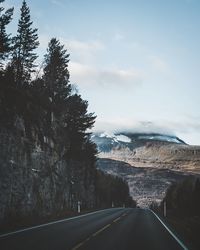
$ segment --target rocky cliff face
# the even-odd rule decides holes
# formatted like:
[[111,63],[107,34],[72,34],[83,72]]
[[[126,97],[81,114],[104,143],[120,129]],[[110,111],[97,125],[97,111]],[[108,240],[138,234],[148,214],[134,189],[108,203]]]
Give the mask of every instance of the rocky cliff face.
[[79,202],[80,199],[82,207],[94,207],[95,203],[95,197],[94,178],[89,176],[93,174],[93,173],[86,171],[86,165],[90,163],[84,161],[66,160],[54,150],[54,144],[46,138],[43,143],[38,141],[36,134],[33,141],[29,139],[24,135],[23,131],[17,128],[14,132],[10,130],[1,128],[0,133],[0,213],[0,221],[4,220],[5,218],[18,216],[19,217],[36,215],[37,216],[47,216],[53,214],[58,214],[63,211],[69,209],[76,209],[78,200]]

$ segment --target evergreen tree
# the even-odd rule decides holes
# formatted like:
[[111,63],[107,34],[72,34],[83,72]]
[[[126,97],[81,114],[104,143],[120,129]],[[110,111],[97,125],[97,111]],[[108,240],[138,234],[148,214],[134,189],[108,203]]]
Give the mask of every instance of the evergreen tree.
[[68,97],[70,92],[71,92],[71,87],[69,83],[69,75],[68,66],[69,58],[69,54],[67,54],[67,50],[64,49],[64,45],[61,45],[59,41],[55,38],[52,38],[49,43],[47,51],[47,53],[45,57],[44,78],[48,92],[49,96],[51,99],[52,103],[58,102],[60,100],[64,100]]
[[[10,22],[12,20],[13,10],[15,9],[11,8],[7,9],[4,13],[4,7],[0,7],[0,69],[3,65],[3,60],[7,57],[9,52],[10,52],[11,48],[11,41],[10,34],[7,34],[6,31],[6,27]],[[4,2],[4,0],[0,0],[0,4]]]
[[45,54],[44,70],[44,74],[43,79],[46,90],[46,94],[49,101],[47,114],[48,124],[52,128],[57,130],[57,135],[60,134],[62,138],[60,144],[62,148],[66,147],[68,151],[66,154],[67,158],[72,157],[76,154],[76,157],[81,157],[85,154],[83,149],[88,147],[86,145],[88,140],[86,130],[92,127],[94,123],[95,117],[93,113],[87,113],[88,102],[83,100],[80,95],[76,94],[72,95],[71,86],[69,82],[69,73],[68,69],[69,55],[64,48],[56,38],[52,38],[49,43],[46,56]]
[[89,139],[87,138],[89,134],[85,132],[92,127],[95,121],[96,117],[93,113],[88,113],[87,108],[88,110],[88,102],[82,99],[80,95],[76,94],[71,96],[70,96],[67,103],[67,112],[65,118],[66,129],[69,131],[69,136],[71,143],[70,149],[71,151],[71,155],[75,154],[77,158],[79,156],[78,152],[82,150],[83,146],[86,142]]
[[54,116],[59,117],[62,113],[65,105],[65,101],[66,101],[71,92],[71,86],[69,83],[69,73],[68,69],[69,55],[64,48],[56,38],[52,38],[49,43],[46,56],[45,54],[44,70],[44,74],[43,78],[45,85],[46,91],[49,98],[50,105],[49,120],[50,125],[53,120],[54,120]]
[[33,29],[32,26],[33,23],[30,18],[30,10],[25,0],[24,0],[22,4],[21,11],[21,15],[20,19],[18,23],[18,28],[16,37],[14,37],[14,48],[12,64],[15,75],[15,80],[18,86],[23,86],[24,84],[29,82],[31,78],[31,73],[34,72],[34,69],[36,65],[34,63],[37,57],[37,54],[33,51],[38,47],[39,43],[38,40],[37,29]]

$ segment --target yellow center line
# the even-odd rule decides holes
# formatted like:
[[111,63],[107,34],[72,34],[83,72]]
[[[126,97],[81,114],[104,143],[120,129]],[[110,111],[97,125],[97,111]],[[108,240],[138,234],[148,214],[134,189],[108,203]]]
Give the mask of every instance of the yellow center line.
[[83,246],[85,243],[91,239],[91,237],[94,237],[106,229],[112,225],[110,224],[109,224],[105,226],[93,234],[91,234],[93,235],[89,237],[85,240],[79,243],[79,244],[72,248],[72,250],[76,250]]
[[82,246],[88,241],[92,238],[90,237],[87,238],[87,239],[81,242],[73,248],[72,249],[72,250],[76,250]]
[[72,250],[76,250],[80,248],[80,247],[84,245],[85,241],[83,242],[82,242],[77,245],[73,248],[72,249]]
[[103,231],[105,230],[112,225],[113,224],[112,223],[116,223],[118,221],[123,217],[127,215],[127,213],[122,214],[120,217],[119,217],[114,220],[112,220],[114,221],[110,224],[108,224],[96,232],[94,233],[89,237],[85,240],[79,243],[79,244],[72,248],[72,250],[76,250],[83,246],[83,245],[93,237],[97,236],[99,234]]
[[116,222],[122,218],[120,217],[119,217],[114,220],[112,221],[115,222]]
[[110,224],[107,225],[101,229],[97,231],[97,232],[92,235],[94,237],[106,229],[112,225]]

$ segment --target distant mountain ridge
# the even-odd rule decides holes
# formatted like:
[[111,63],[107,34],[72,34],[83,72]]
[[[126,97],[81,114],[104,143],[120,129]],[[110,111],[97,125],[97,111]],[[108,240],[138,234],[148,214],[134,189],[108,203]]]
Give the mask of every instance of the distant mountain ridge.
[[200,146],[191,146],[187,144],[182,140],[175,136],[168,135],[156,133],[124,133],[110,134],[103,132],[105,133],[99,133],[93,134],[92,139],[97,145],[99,153],[99,158],[106,158],[114,160],[126,162],[132,166],[141,167],[152,167],[170,169],[182,171],[187,171],[191,172],[200,173]]
[[99,132],[93,134],[92,139],[97,145],[99,151],[102,152],[108,152],[117,147],[127,147],[132,150],[136,148],[144,146],[148,143],[158,143],[162,144],[164,143],[169,144],[167,143],[180,144],[186,144],[185,142],[176,136],[164,134],[156,133],[131,133],[125,132],[115,133]]

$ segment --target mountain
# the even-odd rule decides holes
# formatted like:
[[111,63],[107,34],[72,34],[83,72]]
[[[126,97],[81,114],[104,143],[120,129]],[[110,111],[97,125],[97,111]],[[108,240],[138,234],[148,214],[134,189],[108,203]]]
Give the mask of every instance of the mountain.
[[189,176],[193,176],[195,174],[185,173],[168,169],[160,169],[148,167],[147,168],[143,167],[134,167],[127,163],[110,159],[100,158],[97,162],[97,167],[106,173],[111,175],[120,177],[126,181],[129,186],[130,194],[137,202],[140,207],[145,207],[150,205],[153,201],[160,202],[163,198],[168,187],[173,183],[184,179]]
[[100,152],[108,152],[114,148],[118,147],[127,147],[132,150],[133,149],[138,147],[145,146],[148,142],[150,143],[154,142],[154,143],[158,142],[163,143],[184,144],[185,145],[186,143],[177,137],[175,136],[161,134],[155,133],[148,133],[150,134],[144,133],[119,133],[113,134],[105,132],[101,132],[103,133],[97,133],[93,134],[92,138],[93,140],[97,145]]
[[168,187],[173,183],[188,177],[189,176],[195,176],[200,174],[200,146],[190,146],[178,137],[169,135],[152,133],[125,133],[123,132],[114,134],[104,133],[96,133],[92,135],[92,140],[96,143],[99,152],[98,157],[98,168],[112,175],[121,177],[127,181],[129,185],[131,195],[138,203],[142,207],[148,206],[153,200],[158,202],[162,200]]
[[168,135],[162,134],[151,133],[147,134],[143,133],[121,133],[115,134],[101,133],[97,133],[93,135],[92,139],[97,145],[99,152],[99,158],[107,158],[121,161],[126,162],[133,166],[142,167],[151,167],[162,168],[199,173],[200,171],[200,146],[192,146],[187,144],[182,140],[175,136]]

